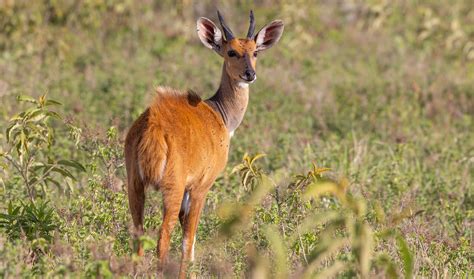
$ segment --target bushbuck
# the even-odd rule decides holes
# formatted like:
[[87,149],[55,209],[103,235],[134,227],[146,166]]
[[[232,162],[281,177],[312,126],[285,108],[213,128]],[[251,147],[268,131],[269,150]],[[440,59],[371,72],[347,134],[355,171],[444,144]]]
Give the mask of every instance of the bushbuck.
[[[197,20],[197,33],[202,43],[224,58],[220,86],[211,98],[203,100],[193,91],[184,92],[166,87],[157,88],[156,96],[153,102],[134,122],[127,135],[125,145],[126,168],[128,179],[128,193],[129,205],[133,221],[135,240],[144,233],[143,227],[145,192],[149,184],[161,192],[163,201],[163,220],[159,235],[157,247],[159,274],[162,274],[169,249],[170,236],[179,217],[183,231],[182,256],[179,278],[185,278],[187,264],[194,259],[195,234],[206,195],[217,177],[224,169],[227,161],[230,139],[244,117],[249,99],[248,85],[256,80],[255,68],[258,54],[274,45],[281,37],[284,27],[282,20],[272,21],[254,35],[255,23],[253,12],[250,12],[250,24],[246,38],[235,38],[231,30],[225,22],[221,14],[217,11],[218,18],[223,32],[209,19],[202,17]],[[145,252],[139,243],[136,253],[141,256]]]

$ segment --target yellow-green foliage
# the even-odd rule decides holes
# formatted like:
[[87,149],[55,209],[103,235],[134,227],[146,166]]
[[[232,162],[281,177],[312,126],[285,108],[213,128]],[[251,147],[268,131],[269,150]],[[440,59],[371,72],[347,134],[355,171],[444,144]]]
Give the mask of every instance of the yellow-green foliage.
[[[208,195],[198,231],[195,262],[190,271],[201,277],[353,278],[472,277],[473,264],[474,84],[474,15],[472,1],[383,1],[308,1],[250,1],[52,0],[0,0],[0,210],[0,275],[4,277],[81,277],[154,276],[156,267],[155,251],[157,231],[161,223],[161,202],[159,193],[150,191],[146,200],[145,235],[140,239],[146,251],[145,259],[133,256],[123,161],[123,139],[128,127],[152,100],[155,85],[195,90],[205,99],[216,91],[222,59],[201,45],[195,33],[195,20],[202,15],[215,20],[218,6],[236,34],[244,35],[248,25],[248,10],[254,9],[258,28],[273,19],[283,19],[286,28],[279,44],[258,58],[258,81],[250,87],[250,103],[243,123],[232,138],[229,164]],[[172,262],[179,259],[181,232],[177,229],[172,239]],[[176,270],[171,266],[168,274],[174,278]]]

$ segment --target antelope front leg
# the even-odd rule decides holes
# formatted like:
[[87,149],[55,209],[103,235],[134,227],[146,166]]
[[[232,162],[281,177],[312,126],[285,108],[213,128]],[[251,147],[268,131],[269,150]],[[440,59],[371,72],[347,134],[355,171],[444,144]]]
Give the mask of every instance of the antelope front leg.
[[203,193],[198,193],[190,191],[191,192],[186,192],[183,198],[180,215],[180,219],[183,231],[182,256],[179,278],[183,279],[186,278],[186,273],[187,267],[190,261],[194,261],[194,246],[196,238],[196,232],[201,212],[204,204],[205,198],[207,191]]

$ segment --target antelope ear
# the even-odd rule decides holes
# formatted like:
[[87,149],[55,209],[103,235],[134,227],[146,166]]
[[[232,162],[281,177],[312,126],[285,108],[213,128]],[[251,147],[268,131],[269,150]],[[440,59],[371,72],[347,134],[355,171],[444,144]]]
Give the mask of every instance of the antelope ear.
[[278,42],[281,37],[282,34],[284,29],[284,25],[282,21],[280,20],[275,20],[263,27],[255,36],[256,48],[257,51],[265,50],[271,47],[276,43]]
[[207,18],[202,17],[197,20],[197,32],[200,39],[203,44],[207,47],[215,51],[222,56],[222,49],[223,37],[221,32],[213,22]]

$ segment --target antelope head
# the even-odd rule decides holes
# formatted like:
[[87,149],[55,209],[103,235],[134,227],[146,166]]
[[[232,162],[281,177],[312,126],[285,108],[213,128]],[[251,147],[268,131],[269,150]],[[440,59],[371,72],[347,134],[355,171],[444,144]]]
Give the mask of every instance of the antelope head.
[[199,18],[197,22],[197,29],[198,35],[202,43],[207,47],[212,49],[224,58],[224,68],[229,77],[236,81],[248,84],[253,83],[256,79],[256,63],[259,52],[263,51],[273,46],[281,37],[284,27],[282,20],[276,20],[266,25],[259,31],[255,35],[255,19],[252,11],[250,11],[250,22],[246,38],[236,38],[231,30],[226,23],[220,12],[218,11],[218,17],[223,33],[210,19],[203,17]]

